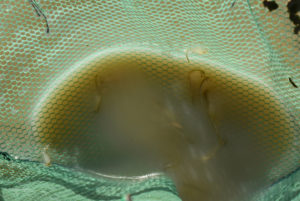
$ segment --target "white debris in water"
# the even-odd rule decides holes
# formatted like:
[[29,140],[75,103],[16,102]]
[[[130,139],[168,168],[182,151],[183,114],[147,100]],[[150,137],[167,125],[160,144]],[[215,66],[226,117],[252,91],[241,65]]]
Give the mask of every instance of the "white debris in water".
[[48,153],[47,154],[49,147],[49,145],[46,145],[43,149],[42,155],[43,155],[44,164],[47,166],[50,166],[51,164],[51,159]]

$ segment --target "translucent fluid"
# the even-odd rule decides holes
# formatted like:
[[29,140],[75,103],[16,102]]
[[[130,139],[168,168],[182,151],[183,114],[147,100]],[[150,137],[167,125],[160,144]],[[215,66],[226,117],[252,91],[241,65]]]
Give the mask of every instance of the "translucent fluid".
[[[234,200],[264,185],[268,172],[288,147],[290,139],[285,137],[289,130],[284,131],[287,119],[272,119],[274,113],[285,115],[283,108],[268,87],[257,81],[233,72],[226,71],[220,67],[202,62],[189,62],[174,57],[145,52],[134,51],[125,53],[112,53],[85,64],[61,78],[45,96],[34,121],[41,127],[38,138],[54,152],[51,161],[55,161],[54,155],[62,153],[73,156],[76,160],[70,163],[78,167],[107,174],[129,176],[147,174],[153,172],[164,172],[174,180],[180,195],[184,201],[209,200]],[[276,142],[279,150],[270,152],[268,147]],[[275,124],[279,132],[274,134]]]

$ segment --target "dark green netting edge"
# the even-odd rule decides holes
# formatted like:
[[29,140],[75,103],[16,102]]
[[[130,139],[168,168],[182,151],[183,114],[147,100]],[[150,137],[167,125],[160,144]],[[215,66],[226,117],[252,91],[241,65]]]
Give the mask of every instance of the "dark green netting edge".
[[300,167],[297,168],[297,169],[292,172],[288,175],[282,178],[276,182],[267,187],[260,192],[254,195],[253,194],[249,200],[250,201],[272,201],[276,200],[285,201],[300,201]]
[[142,179],[134,178],[122,179],[118,179],[95,175],[93,175],[69,168],[54,164],[48,167],[45,164],[38,162],[26,160],[18,160],[13,158],[8,154],[4,152],[0,152],[0,201],[3,200],[2,193],[2,188],[13,188],[20,185],[38,181],[58,184],[74,192],[74,195],[80,195],[92,200],[119,200],[123,198],[127,195],[133,197],[144,193],[148,193],[152,191],[165,191],[178,196],[175,186],[171,179],[161,174],[153,176],[146,177]]

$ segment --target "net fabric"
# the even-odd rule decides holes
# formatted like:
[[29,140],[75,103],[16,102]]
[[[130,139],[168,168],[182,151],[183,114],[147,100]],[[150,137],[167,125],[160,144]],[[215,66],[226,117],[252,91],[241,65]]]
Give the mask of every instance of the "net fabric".
[[267,189],[266,189],[261,192],[257,193],[249,198],[249,200],[254,200],[258,201],[265,200],[290,200],[294,201],[299,200],[300,185],[299,184],[299,169],[295,171],[294,171],[289,175],[288,176],[283,178],[279,181],[272,185]]
[[[137,46],[143,46],[158,52],[166,58],[176,55],[185,69],[173,67],[179,65],[167,59],[163,62],[153,60],[159,71],[149,70],[153,78],[161,81],[163,85],[167,85],[177,75],[179,79],[185,79],[180,75],[189,70],[189,64],[186,60],[185,50],[200,47],[206,50],[207,54],[199,55],[190,52],[189,57],[190,62],[195,62],[199,58],[205,61],[213,61],[212,67],[219,66],[222,70],[215,70],[217,76],[220,80],[227,76],[226,72],[237,72],[261,83],[277,98],[282,112],[270,111],[270,118],[261,121],[272,121],[273,129],[270,125],[261,137],[262,149],[268,153],[268,163],[272,164],[268,174],[268,179],[273,182],[299,167],[299,118],[300,114],[299,90],[290,83],[289,78],[299,87],[300,79],[299,67],[300,61],[299,36],[293,32],[294,26],[290,20],[285,1],[276,1],[279,8],[271,12],[259,1],[164,1],[83,1],[56,1],[46,0],[36,1],[47,18],[49,33],[47,32],[45,19],[37,14],[31,1],[19,1],[5,0],[0,3],[1,34],[0,39],[0,79],[1,87],[0,108],[1,116],[0,125],[1,129],[0,146],[1,150],[23,159],[40,160],[43,147],[53,135],[65,134],[56,141],[58,146],[71,146],[79,142],[84,133],[92,132],[89,127],[93,114],[81,115],[81,111],[87,106],[81,96],[80,86],[93,76],[96,70],[86,71],[86,75],[79,72],[73,84],[59,91],[67,95],[66,99],[48,102],[46,109],[42,111],[44,120],[50,126],[44,126],[33,121],[33,112],[45,93],[67,74],[81,61],[93,66],[86,58],[98,52],[123,46],[133,49]],[[51,153],[53,161],[61,164],[71,164],[76,158],[76,150],[73,154],[58,151],[58,153]],[[250,95],[268,105],[268,95],[242,88],[239,93],[235,93],[235,100]],[[64,117],[46,111],[54,107],[69,112],[76,120],[64,120],[63,126],[58,128],[52,127]],[[86,160],[94,160],[88,153],[93,153],[98,143],[89,142],[81,145],[87,149]],[[260,114],[264,118],[264,108],[244,114],[245,120],[248,115]],[[236,83],[232,81],[223,83],[225,88],[234,88]],[[76,108],[72,105],[76,99],[78,110],[70,111],[64,108]],[[265,128],[263,124],[253,126],[254,131]],[[236,110],[249,111],[241,106]],[[116,54],[115,59],[123,59]],[[147,52],[142,56],[147,58]],[[255,93],[259,94],[256,98]]]
[[170,193],[165,195],[171,199],[177,200],[177,193],[173,182],[169,179],[161,175],[149,175],[143,178],[114,178],[104,175],[88,174],[55,165],[46,168],[43,164],[24,160],[16,160],[7,154],[2,152],[1,159],[1,197],[5,200],[33,200],[37,199],[48,200],[55,200],[59,199],[70,200],[126,200],[126,196],[129,195],[133,198],[139,200],[144,200],[138,197],[143,194],[150,195],[147,199],[151,199],[151,192],[153,191],[164,192],[159,196],[163,196],[165,192]]

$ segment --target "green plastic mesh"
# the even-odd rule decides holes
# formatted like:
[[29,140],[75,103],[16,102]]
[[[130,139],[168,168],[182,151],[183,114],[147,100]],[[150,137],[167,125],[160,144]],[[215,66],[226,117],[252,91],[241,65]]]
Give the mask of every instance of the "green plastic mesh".
[[[297,33],[298,22],[293,22],[290,6],[294,3],[294,21],[299,20],[299,2],[276,0],[274,10],[267,6],[267,1],[241,0],[192,1],[180,0],[122,0],[88,0],[67,1],[59,0],[1,0],[0,8],[0,150],[4,158],[0,160],[1,189],[0,200],[167,200],[201,200],[201,188],[182,183],[185,179],[168,172],[140,181],[130,176],[131,180],[113,179],[80,171],[77,164],[93,167],[95,172],[110,172],[111,161],[122,161],[122,167],[117,164],[113,174],[144,175],[127,157],[124,145],[118,145],[112,150],[110,141],[103,137],[99,137],[99,98],[97,76],[104,77],[115,66],[129,64],[140,69],[166,93],[172,90],[176,95],[176,100],[185,101],[190,97],[189,84],[190,73],[194,71],[204,73],[205,77],[201,82],[201,92],[208,101],[207,110],[216,130],[225,141],[219,143],[224,145],[213,154],[205,157],[213,160],[208,167],[224,167],[224,173],[228,188],[222,195],[226,197],[237,191],[246,194],[241,187],[230,181],[244,182],[258,194],[249,193],[252,200],[274,200],[274,194],[285,200],[299,199],[299,171],[293,174],[293,179],[282,180],[300,167],[300,39]],[[211,184],[207,200],[223,200],[212,195],[221,187]],[[173,144],[169,144],[171,152],[180,156],[182,147],[172,149]],[[187,169],[185,177],[188,182],[194,179]],[[293,190],[288,196],[286,192],[290,186]],[[153,151],[161,144],[153,143]],[[230,177],[236,172],[238,179]],[[259,173],[251,172],[257,167]],[[178,198],[174,183],[179,193]],[[207,170],[199,167],[199,171]]]
[[75,200],[126,200],[126,195],[131,195],[135,200],[139,200],[138,195],[146,194],[152,191],[161,191],[170,192],[173,197],[177,195],[175,187],[172,181],[160,175],[149,175],[142,178],[114,178],[103,175],[93,175],[71,170],[60,166],[54,165],[50,167],[46,167],[42,164],[30,161],[26,161],[16,160],[6,155],[3,159],[1,155],[1,180],[2,196],[8,200],[59,200],[64,199]]

